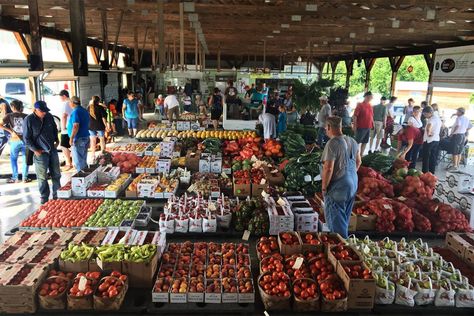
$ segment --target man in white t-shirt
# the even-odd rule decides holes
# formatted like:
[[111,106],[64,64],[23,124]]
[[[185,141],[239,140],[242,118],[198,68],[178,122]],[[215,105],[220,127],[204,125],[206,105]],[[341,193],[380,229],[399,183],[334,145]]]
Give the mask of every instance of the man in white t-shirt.
[[461,158],[461,155],[464,149],[465,143],[466,134],[468,130],[472,128],[472,125],[467,117],[465,117],[465,108],[458,108],[456,114],[457,117],[451,132],[451,139],[453,143],[453,166],[448,171],[458,171]]
[[66,163],[64,171],[68,171],[73,168],[72,163],[70,147],[70,140],[67,131],[67,126],[68,120],[72,111],[72,109],[69,104],[70,103],[69,94],[68,90],[60,90],[59,96],[61,101],[60,110],[61,130],[61,134],[60,145],[64,154]]
[[422,111],[423,115],[426,119],[426,126],[424,132],[423,138],[422,161],[422,169],[423,173],[430,172],[435,175],[435,173],[438,157],[438,152],[440,137],[440,133],[442,124],[441,120],[439,116],[435,115],[433,110],[431,106],[427,106]]
[[178,119],[179,115],[179,102],[176,96],[175,92],[167,96],[164,100],[164,106],[168,119],[170,122],[175,121]]

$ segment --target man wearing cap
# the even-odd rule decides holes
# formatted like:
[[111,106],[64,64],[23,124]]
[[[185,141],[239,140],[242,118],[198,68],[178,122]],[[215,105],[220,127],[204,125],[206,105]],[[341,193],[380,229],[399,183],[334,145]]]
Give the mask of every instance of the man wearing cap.
[[467,117],[465,117],[465,109],[461,107],[457,109],[456,116],[457,116],[451,132],[451,137],[453,144],[453,164],[449,171],[458,171],[461,157],[461,153],[464,151],[466,133],[472,128],[472,125]]
[[327,120],[331,115],[331,107],[329,103],[328,104],[328,100],[327,96],[322,96],[319,98],[321,107],[318,116],[318,125],[319,129],[318,134],[318,145],[321,147],[325,146],[324,145],[328,140],[329,139],[326,133],[326,128]]
[[73,96],[70,101],[70,106],[73,110],[67,125],[67,130],[70,140],[70,145],[72,149],[72,156],[75,169],[79,172],[87,167],[87,155],[90,141],[89,134],[89,128],[90,116],[88,111],[81,106],[80,98]]
[[355,138],[358,144],[360,144],[360,152],[361,156],[364,154],[366,146],[369,141],[370,131],[374,126],[373,114],[373,109],[370,103],[373,98],[373,94],[369,91],[364,94],[364,98],[363,102],[357,104],[353,117],[354,126]]
[[403,123],[407,123],[410,118],[413,114],[414,103],[415,103],[413,99],[411,98],[408,99],[408,104],[409,105],[405,106],[403,113],[405,115]]
[[370,154],[373,146],[374,139],[376,138],[376,142],[374,150],[376,152],[380,152],[380,145],[382,140],[384,136],[384,132],[386,127],[387,115],[387,109],[385,104],[387,99],[383,95],[379,104],[373,107],[373,113],[374,127],[373,132],[371,136],[370,143],[369,152]]
[[433,110],[431,106],[427,106],[422,111],[423,115],[426,119],[426,126],[424,130],[422,152],[422,172],[425,173],[429,171],[434,174],[436,169],[438,154],[438,150],[440,138],[440,133],[442,124],[441,120],[439,116],[435,115]]
[[33,161],[35,165],[35,169],[38,181],[39,189],[41,196],[41,204],[45,203],[49,200],[50,190],[48,182],[48,169],[51,176],[53,185],[52,190],[53,199],[57,199],[57,191],[60,187],[60,180],[61,176],[60,169],[60,164],[57,149],[56,149],[59,144],[58,131],[52,115],[50,114],[50,110],[47,106],[46,102],[42,101],[37,101],[34,105],[34,109],[33,113],[27,116],[24,121],[23,128],[23,135],[26,146],[34,153]]
[[66,167],[63,171],[68,171],[72,169],[71,155],[70,146],[70,141],[67,129],[68,119],[71,115],[72,109],[70,106],[69,93],[67,90],[61,90],[59,95],[61,102],[60,110],[61,112],[60,116],[61,122],[61,132],[60,145],[66,161]]

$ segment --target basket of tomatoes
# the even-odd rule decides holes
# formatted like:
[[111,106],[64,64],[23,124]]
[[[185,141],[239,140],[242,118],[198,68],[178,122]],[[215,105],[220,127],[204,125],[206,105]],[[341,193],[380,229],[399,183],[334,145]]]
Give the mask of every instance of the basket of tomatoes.
[[267,311],[281,311],[290,310],[290,300],[291,296],[290,287],[290,278],[286,273],[282,272],[267,272],[260,275],[258,279],[259,290],[261,297],[263,303]]
[[51,270],[46,278],[39,288],[38,296],[38,300],[41,308],[45,310],[62,310],[66,309],[66,293],[72,281],[73,275],[72,273],[67,273],[59,272],[55,270]]
[[319,288],[322,296],[321,307],[321,311],[326,312],[339,312],[347,310],[347,293],[341,280],[337,275],[332,275],[323,281],[319,283]]
[[293,281],[293,287],[294,299],[293,310],[300,312],[319,311],[320,309],[319,295],[318,291],[317,284],[314,280],[307,278],[303,278]]
[[94,309],[97,310],[109,311],[114,310],[119,310],[124,300],[126,293],[128,289],[128,279],[127,275],[122,274],[117,271],[112,271],[110,276],[106,276],[101,279],[94,295]]
[[68,310],[92,310],[94,301],[93,300],[93,294],[98,284],[101,274],[100,272],[87,272],[85,273],[78,273],[74,279],[73,284],[69,291],[67,296],[67,300]]

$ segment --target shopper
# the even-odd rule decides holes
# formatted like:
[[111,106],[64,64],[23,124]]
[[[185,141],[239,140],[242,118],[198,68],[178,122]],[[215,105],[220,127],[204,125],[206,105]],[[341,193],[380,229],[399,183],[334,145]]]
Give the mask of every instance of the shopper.
[[358,180],[357,171],[361,163],[360,152],[359,154],[358,145],[354,139],[342,134],[342,120],[338,117],[332,116],[326,120],[327,128],[326,126],[327,134],[330,138],[325,147],[321,159],[323,163],[322,172],[322,192],[324,199],[324,213],[330,232],[339,233],[343,238],[347,238],[348,234],[349,219],[352,211],[356,193]]
[[423,134],[420,129],[404,124],[398,135],[397,151],[400,158],[404,159],[410,162],[409,168],[411,169],[415,168],[421,146],[423,145]]
[[164,106],[167,117],[170,122],[177,121],[179,117],[179,102],[177,98],[176,91],[177,90],[173,90],[171,94],[167,96],[164,100]]
[[298,113],[296,109],[295,109],[293,105],[291,105],[287,110],[287,125],[293,125],[297,124],[298,120]]
[[192,100],[190,95],[184,94],[183,99],[183,108],[184,112],[191,112],[192,110]]
[[91,119],[90,108],[89,112],[81,106],[80,98],[73,96],[70,101],[70,106],[73,111],[70,116],[67,127],[67,131],[70,139],[70,143],[73,161],[75,169],[79,172],[87,167],[87,157],[90,141],[93,138],[90,133]]
[[73,168],[72,164],[70,147],[70,143],[67,128],[68,120],[73,109],[70,107],[69,92],[66,90],[62,90],[59,92],[59,96],[61,103],[60,107],[61,113],[60,119],[61,125],[61,132],[60,145],[65,158],[65,166],[64,171],[68,171]]
[[277,131],[277,137],[279,137],[282,133],[286,131],[287,127],[287,114],[286,109],[284,105],[280,105],[279,108],[279,113],[276,133]]
[[138,129],[138,120],[139,116],[138,101],[135,97],[134,93],[130,91],[127,95],[127,98],[123,100],[122,110],[123,116],[127,123],[129,136],[133,138],[136,134]]
[[223,112],[223,99],[219,89],[215,87],[214,92],[209,101],[209,105],[211,108],[211,119],[215,130],[219,129],[218,128],[219,121]]
[[441,128],[442,124],[441,119],[436,115],[435,115],[433,110],[430,106],[426,106],[423,110],[423,116],[426,118],[427,122],[424,132],[423,138],[422,157],[423,161],[422,166],[422,172],[425,173],[429,171],[433,174],[435,174],[437,164],[438,156],[438,152],[440,137]]
[[421,129],[423,126],[421,112],[421,107],[419,106],[414,106],[413,109],[412,115],[408,120],[408,125],[416,128]]
[[256,92],[255,85],[256,84],[252,84],[250,88],[248,89],[247,90],[244,97],[245,99],[249,99],[250,101],[252,94]]
[[159,113],[161,118],[165,117],[164,116],[164,99],[162,94],[160,94],[155,100],[154,102],[155,108],[154,112],[155,116],[158,112]]
[[431,106],[433,110],[433,114],[439,117],[440,115],[439,116],[439,111],[438,104],[437,103],[433,103]]
[[57,149],[56,149],[59,144],[58,134],[58,130],[53,118],[45,101],[37,101],[34,105],[34,111],[24,119],[23,130],[23,138],[27,147],[34,153],[33,159],[41,197],[41,205],[49,201],[50,189],[47,179],[49,170],[52,180],[52,195],[53,199],[57,199],[57,191],[60,187],[60,164]]
[[263,126],[264,138],[265,140],[273,138],[276,138],[276,122],[275,118],[272,114],[268,113],[261,113],[258,118],[259,124],[260,122]]
[[270,95],[270,96],[265,108],[265,112],[274,115],[277,120],[279,113],[279,106],[283,104],[283,103],[279,96],[279,91],[274,91],[274,93]]
[[105,132],[109,130],[107,126],[107,116],[106,107],[100,102],[100,98],[97,96],[93,96],[89,103],[88,110],[90,118],[89,123],[90,144],[90,148],[92,155],[92,160],[95,161],[95,154],[97,142],[97,138],[99,138],[100,148],[101,152],[104,152],[106,148],[105,139]]
[[202,97],[201,95],[196,95],[195,99],[195,103],[198,109],[199,113],[199,120],[200,126],[205,127],[206,127],[207,123],[208,115],[207,107],[205,103],[203,102]]
[[117,106],[117,102],[119,102],[115,99],[111,99],[108,103],[106,108],[107,114],[107,124],[109,129],[111,133],[111,135],[115,135],[117,134],[116,125],[118,119],[120,119],[116,108]]
[[318,123],[319,129],[318,134],[318,138],[317,142],[320,147],[323,147],[324,145],[328,140],[329,139],[326,133],[327,118],[331,116],[331,107],[329,103],[328,104],[328,100],[327,96],[321,96],[319,99],[321,108],[320,108],[318,116]]
[[394,107],[396,100],[397,102],[397,98],[398,97],[392,96],[386,106],[387,112],[386,125],[384,133],[384,136],[381,145],[382,148],[390,148],[390,147],[387,142],[388,138],[390,140],[394,130],[394,125],[396,116],[394,111]]
[[380,145],[382,140],[384,136],[384,132],[386,127],[387,113],[387,109],[385,104],[386,100],[386,97],[382,97],[379,104],[373,107],[373,114],[374,126],[370,141],[369,149],[369,153],[373,152],[372,151],[374,140],[376,139],[375,145],[374,152],[380,152]]
[[458,171],[462,153],[464,149],[465,145],[465,141],[467,132],[472,128],[472,125],[467,117],[465,117],[465,109],[461,107],[457,109],[456,116],[457,116],[451,132],[451,137],[453,145],[453,162],[452,166],[448,171]]
[[225,102],[227,109],[228,118],[233,119],[240,119],[239,114],[242,110],[242,102],[238,95],[238,93],[237,89],[233,86],[233,82],[229,80],[228,86],[225,91]]
[[404,123],[407,123],[410,117],[412,116],[413,112],[414,104],[414,100],[411,98],[409,98],[408,101],[408,105],[406,106],[405,107],[403,112],[404,116]]
[[12,171],[12,178],[7,181],[7,183],[14,183],[19,182],[18,175],[18,158],[21,151],[23,156],[22,173],[22,180],[25,184],[32,181],[28,177],[28,166],[26,156],[26,147],[22,137],[23,131],[23,125],[24,119],[27,115],[23,113],[23,103],[17,99],[11,102],[12,113],[7,114],[0,123],[0,130],[8,132],[11,136],[9,141],[10,149],[10,159]]
[[[8,114],[12,112],[12,111],[9,104],[5,99],[1,98],[0,99],[0,121],[2,121],[4,117]],[[8,142],[10,135],[7,131],[3,130],[0,130],[0,155],[1,155],[5,147]]]
[[373,98],[372,92],[367,92],[364,94],[364,98],[363,102],[357,104],[353,117],[353,127],[355,134],[355,138],[358,144],[360,144],[360,154],[364,155],[367,143],[369,142],[370,131],[373,127],[373,109],[370,103]]

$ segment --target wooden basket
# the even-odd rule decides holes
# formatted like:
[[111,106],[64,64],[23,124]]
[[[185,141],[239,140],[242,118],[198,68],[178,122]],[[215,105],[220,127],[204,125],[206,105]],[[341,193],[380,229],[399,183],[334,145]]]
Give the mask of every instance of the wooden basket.
[[260,285],[260,281],[262,277],[272,273],[267,273],[261,274],[258,279],[258,286],[261,298],[265,308],[265,310],[270,311],[286,311],[290,310],[290,300],[291,296],[286,298],[284,297],[273,296],[266,294]]
[[[310,300],[302,300],[294,296],[294,299],[293,310],[299,312],[319,311],[320,310],[320,306],[319,295],[317,288],[316,290],[316,294],[317,294],[315,298]],[[298,279],[293,282],[293,285],[297,285],[299,283],[303,281],[307,281],[308,283],[312,283],[317,284],[314,280],[307,278],[301,278],[303,279]]]
[[[67,295],[67,306],[68,310],[92,310],[93,308],[93,294],[97,286],[96,284],[95,289],[93,286],[93,293],[87,296],[77,297],[69,295],[69,292]],[[92,281],[89,277],[87,279]]]
[[56,279],[62,279],[66,281],[67,281],[67,286],[65,290],[61,293],[55,296],[51,296],[47,295],[46,296],[42,296],[38,294],[38,299],[40,307],[45,310],[65,310],[66,308],[66,303],[67,299],[66,298],[67,292],[69,289],[71,285],[71,280],[68,279],[64,277],[58,276],[52,276],[48,278],[45,280]]
[[128,282],[123,281],[118,278],[111,276],[106,276],[100,280],[99,285],[106,279],[110,279],[109,278],[117,280],[121,282],[123,287],[119,294],[114,298],[104,297],[98,296],[98,286],[95,292],[93,299],[94,303],[94,310],[110,311],[115,310],[119,310],[124,300],[126,293],[128,289]]
[[346,311],[347,309],[347,298],[329,301],[322,297],[321,304],[321,311],[324,312],[339,312]]

